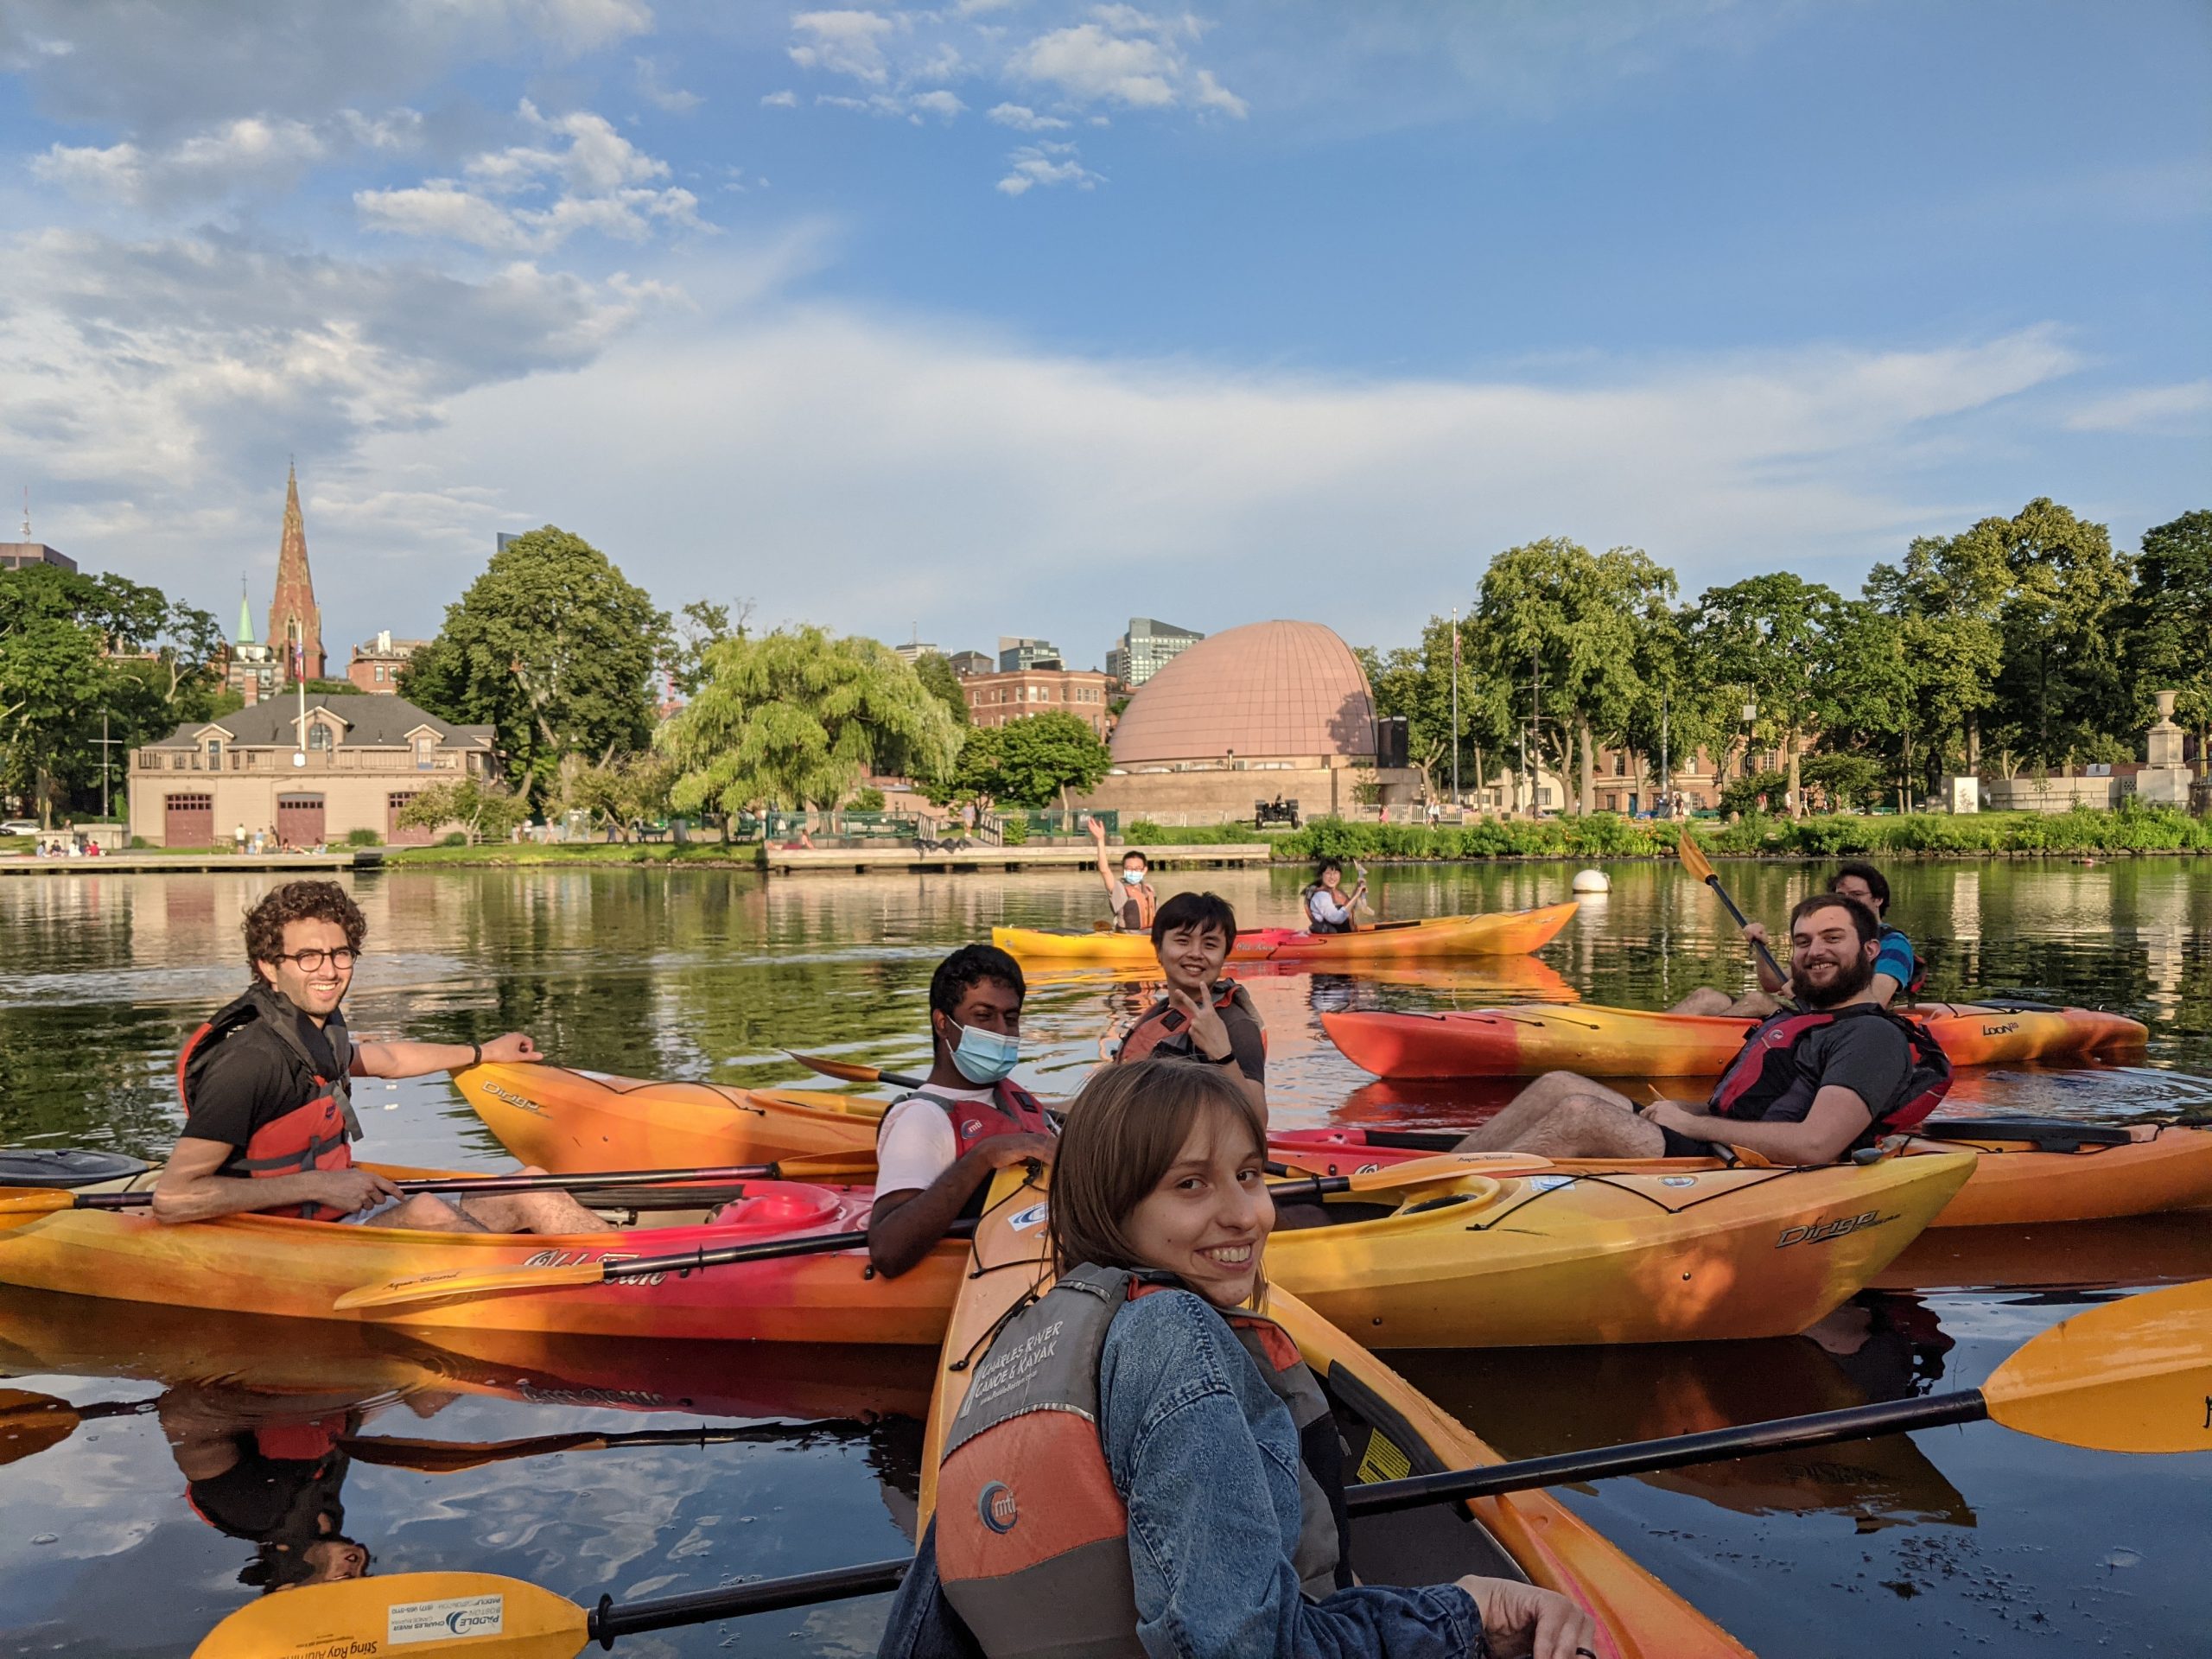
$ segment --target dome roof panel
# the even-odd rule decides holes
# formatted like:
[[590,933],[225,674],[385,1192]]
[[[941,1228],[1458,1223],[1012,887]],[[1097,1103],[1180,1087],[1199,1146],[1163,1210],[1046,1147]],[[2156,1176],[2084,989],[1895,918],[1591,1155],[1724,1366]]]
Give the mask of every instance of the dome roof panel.
[[1273,620],[1224,631],[1185,650],[1160,669],[1133,697],[1111,739],[1112,757],[1119,766],[1211,759],[1328,756],[1371,760],[1376,749],[1371,696],[1357,658],[1335,632],[1321,624]]

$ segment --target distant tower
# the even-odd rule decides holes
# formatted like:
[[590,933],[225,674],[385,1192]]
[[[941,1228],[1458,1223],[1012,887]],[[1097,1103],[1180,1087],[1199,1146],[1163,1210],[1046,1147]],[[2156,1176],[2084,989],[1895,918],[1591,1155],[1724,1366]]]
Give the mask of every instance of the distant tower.
[[247,588],[247,578],[241,576],[241,602],[237,632],[232,641],[233,646],[256,644],[253,632]]
[[286,684],[301,677],[313,681],[325,677],[325,657],[321,638],[320,614],[314,597],[295,469],[288,469],[288,485],[277,575],[269,619],[267,642],[280,652]]

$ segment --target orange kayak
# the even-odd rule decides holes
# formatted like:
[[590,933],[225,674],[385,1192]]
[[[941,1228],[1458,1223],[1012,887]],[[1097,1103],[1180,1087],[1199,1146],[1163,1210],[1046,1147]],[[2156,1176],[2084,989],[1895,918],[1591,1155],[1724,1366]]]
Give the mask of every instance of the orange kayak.
[[[1936,1229],[2068,1223],[2212,1209],[2212,1129],[2162,1126],[2140,1131],[2058,1122],[1961,1120],[1949,1127],[1938,1116],[1906,1144],[1909,1154],[1969,1151],[1978,1154],[1973,1174],[1930,1224]],[[1370,1165],[1424,1156],[1454,1147],[1464,1131],[1330,1130],[1285,1132],[1270,1139],[1275,1157],[1315,1173],[1333,1174]],[[1631,1173],[1694,1172],[1724,1167],[1719,1159],[1553,1160],[1562,1170]]]
[[[1457,956],[1516,956],[1532,952],[1549,943],[1578,912],[1579,904],[1573,901],[1523,911],[1376,925],[1349,934],[1321,934],[1275,927],[1240,931],[1230,954],[1230,962],[1285,961],[1353,963]],[[993,943],[1026,962],[1078,963],[1156,970],[1156,959],[1148,935],[1103,931],[1066,933],[1017,927],[994,927]]]
[[[1353,1012],[1322,1014],[1324,1028],[1348,1058],[1365,1070],[1392,1078],[1533,1077],[1560,1069],[1594,1077],[1718,1077],[1738,1052],[1755,1021],[1741,1018],[1691,1015],[1580,1004],[1569,1008],[1507,1007],[1425,1014]],[[2147,1040],[2147,1027],[2125,1016],[2096,1010],[1919,1003],[1910,1012],[1929,1027],[1955,1065],[1978,1065],[2054,1058],[2077,1059],[2139,1050]]]
[[[884,1103],[820,1091],[785,1090],[748,1091],[708,1085],[600,1077],[549,1065],[486,1065],[457,1073],[456,1084],[494,1135],[519,1160],[566,1173],[598,1168],[693,1167],[765,1162],[803,1154],[861,1148],[871,1145]],[[2212,1208],[2212,1129],[2164,1128],[2135,1140],[2133,1131],[2037,1121],[2005,1124],[2004,1134],[1974,1135],[1967,1122],[1948,1129],[1938,1116],[1912,1144],[1915,1150],[1973,1150],[1983,1154],[1965,1189],[1935,1218],[1934,1228],[2066,1222]],[[1271,1141],[1277,1157],[1291,1160],[1328,1146],[1363,1150],[1363,1162],[1408,1158],[1452,1148],[1464,1132],[1344,1129],[1279,1132]],[[1567,1163],[1565,1167],[1669,1172],[1676,1160]],[[1713,1160],[1680,1160],[1686,1171],[1719,1166]]]
[[[571,1236],[439,1233],[248,1214],[185,1224],[162,1224],[143,1211],[60,1210],[0,1232],[0,1284],[136,1303],[412,1326],[666,1339],[795,1341],[814,1344],[932,1344],[941,1335],[965,1251],[949,1241],[912,1272],[894,1280],[874,1274],[863,1250],[748,1262],[664,1278],[510,1292],[340,1312],[333,1304],[347,1291],[404,1279],[576,1264],[606,1257],[661,1254],[864,1228],[873,1195],[864,1191],[763,1181],[753,1184],[712,1223]],[[398,1180],[440,1173],[375,1166]]]

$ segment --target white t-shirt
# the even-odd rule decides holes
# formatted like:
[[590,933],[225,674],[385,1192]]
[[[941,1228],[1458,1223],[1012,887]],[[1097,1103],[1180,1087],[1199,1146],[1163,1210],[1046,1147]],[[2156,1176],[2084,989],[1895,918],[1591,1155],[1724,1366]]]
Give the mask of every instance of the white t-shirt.
[[[877,1141],[878,1167],[876,1190],[879,1194],[926,1189],[958,1159],[958,1139],[950,1115],[931,1098],[915,1096],[893,1106],[882,1121]],[[995,1104],[993,1089],[954,1089],[931,1086],[931,1095],[944,1100]]]

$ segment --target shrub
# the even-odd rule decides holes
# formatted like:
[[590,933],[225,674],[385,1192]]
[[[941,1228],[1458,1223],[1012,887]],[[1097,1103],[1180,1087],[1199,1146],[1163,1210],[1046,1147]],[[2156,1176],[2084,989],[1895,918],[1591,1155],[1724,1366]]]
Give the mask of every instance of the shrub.
[[454,831],[448,833],[442,837],[439,844],[448,847],[463,847],[469,844],[469,836],[463,831]]
[[857,812],[880,813],[885,810],[886,799],[883,790],[873,787],[865,787],[855,791],[847,804],[848,810]]
[[382,839],[374,830],[365,827],[357,827],[348,831],[346,837],[346,845],[359,848],[375,847],[382,844]]
[[1027,843],[1029,835],[1029,825],[1025,815],[1003,818],[1001,823],[1001,843],[1007,846],[1020,846]]

